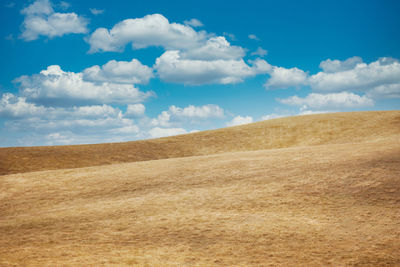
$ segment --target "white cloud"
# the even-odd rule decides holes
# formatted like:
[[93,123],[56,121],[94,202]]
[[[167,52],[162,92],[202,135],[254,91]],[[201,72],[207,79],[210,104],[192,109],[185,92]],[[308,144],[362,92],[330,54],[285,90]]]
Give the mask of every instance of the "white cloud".
[[66,108],[62,107],[47,107],[27,102],[25,98],[16,96],[10,93],[5,93],[0,101],[0,116],[10,118],[19,121],[28,121],[43,122],[43,125],[36,124],[31,126],[31,128],[54,128],[56,124],[59,126],[66,125],[70,126],[75,124],[85,126],[83,125],[92,126],[99,123],[103,125],[103,121],[111,118],[123,120],[123,114],[118,108],[114,108],[108,105],[76,106]]
[[247,116],[243,117],[239,115],[239,116],[234,117],[231,121],[226,123],[226,126],[234,126],[246,124],[251,123],[253,122],[253,118],[251,116]]
[[284,104],[288,105],[301,107],[302,110],[310,109],[317,110],[344,109],[342,108],[357,108],[369,106],[373,106],[374,104],[373,100],[364,95],[365,96],[359,96],[359,95],[347,92],[343,92],[339,93],[324,94],[312,93],[307,96],[303,98],[296,96],[292,96],[288,98],[284,99],[278,99],[278,101]]
[[224,110],[220,107],[218,105],[208,104],[209,105],[198,106],[190,105],[184,108],[180,108],[173,105],[169,108],[169,112],[174,116],[178,117],[197,118],[223,118],[224,116]]
[[320,67],[324,70],[316,74],[310,76],[305,72],[297,68],[286,69],[281,67],[273,67],[268,72],[271,76],[267,81],[265,85],[267,89],[294,87],[309,85],[313,91],[322,92],[363,92],[370,98],[400,98],[400,63],[397,59],[385,57],[381,58],[374,62],[367,64],[363,62],[361,58],[357,57],[352,57],[342,61],[329,59],[321,62]]
[[21,12],[25,17],[22,27],[22,31],[21,38],[27,41],[31,41],[37,39],[40,35],[52,38],[71,33],[85,33],[88,31],[86,27],[88,23],[87,19],[77,15],[76,13],[62,13],[54,12],[51,2],[48,0],[36,0],[36,1],[21,11]]
[[145,111],[145,107],[144,105],[139,103],[140,104],[131,104],[127,106],[127,109],[125,113],[125,116],[134,117],[139,117],[144,115]]
[[117,108],[107,105],[102,105],[63,107],[47,107],[27,102],[25,98],[6,93],[2,97],[0,101],[0,117],[6,118],[5,127],[5,131],[12,132],[26,133],[22,145],[34,145],[72,144],[131,140],[136,137],[139,132],[139,127],[130,119],[125,117],[123,113]]
[[[180,126],[173,126],[183,123],[190,123],[203,121],[207,119],[224,117],[224,110],[217,105],[189,106],[182,108],[172,105],[167,111],[163,111],[153,122],[144,116],[145,107],[141,104],[128,105],[125,114],[118,108],[106,104],[65,107],[48,107],[28,102],[26,98],[12,95],[8,93],[3,95],[0,101],[0,117],[6,118],[5,128],[8,133],[25,133],[21,139],[19,145],[51,145],[74,144],[125,141],[134,140],[138,138],[154,138],[189,133]],[[141,117],[138,125],[134,122],[133,117],[137,118]]]
[[[381,58],[376,61],[369,64],[364,63],[360,63],[358,58],[352,58],[352,64],[348,64],[341,72],[342,67],[333,68],[332,66],[328,67],[329,72],[320,72],[310,77],[310,84],[313,90],[326,92],[349,91],[360,91],[364,92],[370,90],[380,92],[385,96],[385,89],[391,91],[391,93],[399,87],[393,84],[400,84],[400,64],[397,59],[389,58]],[[332,64],[341,66],[346,64],[342,62]],[[354,68],[349,69],[349,65]],[[349,59],[343,62],[349,62]],[[400,92],[398,91],[394,93],[398,94]],[[333,69],[337,72],[332,72]]]
[[[162,14],[153,14],[141,18],[129,19],[119,22],[110,29],[98,28],[86,40],[90,45],[90,52],[109,51],[123,51],[127,44],[131,44],[134,49],[138,49],[153,46],[161,47],[166,50],[157,60],[153,67],[161,79],[167,82],[178,83],[189,85],[216,84],[232,84],[241,82],[246,78],[265,72],[267,63],[262,64],[260,59],[255,60],[256,64],[249,66],[243,59],[246,53],[244,48],[230,44],[225,37],[212,34],[202,31],[196,31],[188,24],[197,25],[195,20],[186,21],[186,25],[177,23],[171,23]],[[253,55],[265,56],[266,50],[260,48]],[[94,67],[95,73],[99,68]]]
[[220,59],[225,60],[242,58],[245,54],[244,49],[238,46],[232,46],[222,35],[217,37],[213,37],[206,41],[206,43],[202,46],[195,48],[189,50],[181,53],[181,57],[185,59],[200,60],[213,60]]
[[308,82],[308,77],[307,73],[295,67],[288,69],[281,67],[277,67],[273,66],[269,72],[270,76],[265,85],[266,89],[281,89],[291,87],[297,87],[302,85],[306,85]]
[[22,14],[27,16],[32,15],[43,15],[41,14],[48,15],[54,13],[51,3],[49,0],[37,0],[27,7],[21,10],[21,12]]
[[262,59],[258,58],[254,60],[249,60],[249,62],[252,66],[253,71],[257,74],[259,74],[270,73],[273,67],[272,65],[271,65],[266,61]]
[[190,20],[186,20],[185,19],[184,24],[192,27],[200,27],[204,26],[203,24],[200,20],[193,18]]
[[207,61],[203,60],[182,59],[179,51],[167,51],[157,59],[154,68],[161,79],[167,82],[188,84],[189,85],[216,84],[232,84],[241,82],[248,77],[254,76],[264,70],[259,68],[261,66],[265,67],[265,64],[261,64],[260,60],[256,62],[257,64],[251,67],[245,63],[243,59],[232,60],[211,60]]
[[34,104],[26,102],[26,98],[16,96],[10,93],[5,93],[0,100],[0,117],[9,118],[16,118],[28,116],[41,115],[46,112],[46,108],[42,106],[37,106]]
[[216,36],[213,34],[209,34],[204,31],[196,31],[188,25],[199,25],[197,20],[185,21],[186,25],[177,23],[170,23],[167,18],[158,13],[152,15],[148,15],[142,18],[130,19],[125,20],[117,24],[111,29],[99,28],[87,38],[87,42],[91,45],[90,52],[107,51],[123,51],[126,44],[131,43],[133,48],[138,49],[153,46],[161,47],[167,50],[175,50],[179,51],[182,58],[196,60],[235,59],[242,58],[245,54],[245,50],[241,47],[237,46],[233,46],[222,36]]
[[258,56],[263,57],[267,55],[267,50],[262,49],[264,48],[258,47],[256,51],[252,52],[251,55],[255,55]]
[[375,87],[368,91],[366,95],[369,97],[374,98],[400,98],[400,83],[397,83],[393,84],[386,84],[378,86]]
[[104,13],[104,10],[100,9],[93,8],[89,8],[90,12],[94,15],[96,16]]
[[149,134],[152,138],[156,138],[170,136],[185,134],[188,132],[184,129],[182,128],[166,128],[154,127],[156,128],[152,128],[149,132]]
[[59,65],[53,65],[37,74],[30,76],[22,76],[14,80],[19,84],[21,95],[32,101],[39,103],[44,103],[54,105],[65,105],[69,103],[79,104],[96,103],[131,103],[140,102],[153,95],[153,92],[142,92],[130,84],[118,84],[109,82],[95,83],[84,81],[82,73],[66,72],[61,69]]
[[158,116],[157,118],[152,119],[150,124],[153,126],[157,126],[170,127],[172,123],[170,121],[171,116],[169,112],[168,114],[168,111],[162,111]]
[[320,68],[326,73],[332,73],[344,71],[352,69],[358,65],[356,64],[362,63],[362,59],[359,57],[354,56],[343,61],[335,60],[328,59],[320,63]]
[[72,112],[80,117],[90,118],[109,117],[113,117],[121,116],[121,111],[108,105],[102,105],[84,106],[78,107],[74,107],[72,108]]
[[250,34],[249,33],[248,38],[254,40],[259,40],[259,39],[256,35],[252,34]]
[[217,118],[224,118],[224,109],[217,105],[209,104],[208,105],[198,106],[190,105],[184,108],[177,107],[174,105],[170,106],[167,111],[162,111],[159,116],[151,121],[151,125],[156,126],[170,127],[172,125],[184,121],[189,121],[192,123],[198,122],[198,120],[210,119]]
[[62,107],[48,107],[28,102],[25,97],[16,96],[10,93],[5,93],[0,100],[0,117],[4,117],[14,119],[18,119],[35,118],[47,120],[54,120],[66,119],[70,120],[81,119],[97,119],[113,117],[123,118],[122,112],[118,108],[114,108],[108,105],[76,106],[66,108]]
[[160,14],[154,14],[152,15],[148,15],[142,18],[131,19],[127,19],[115,25],[112,29],[100,28],[96,29],[87,39],[87,42],[91,45],[90,52],[107,51],[122,51],[127,43],[132,43],[132,47],[136,49],[145,48],[151,46],[156,46],[163,47],[166,49],[186,49],[201,46],[207,36],[204,31],[197,32],[189,26],[176,23],[170,23],[167,18],[166,18]]
[[87,81],[98,82],[111,82],[115,83],[138,84],[144,84],[148,83],[149,79],[153,77],[153,71],[150,67],[143,65],[136,59],[132,59],[130,62],[126,61],[118,61],[112,60],[101,66],[96,65],[86,69],[83,72],[83,79]]

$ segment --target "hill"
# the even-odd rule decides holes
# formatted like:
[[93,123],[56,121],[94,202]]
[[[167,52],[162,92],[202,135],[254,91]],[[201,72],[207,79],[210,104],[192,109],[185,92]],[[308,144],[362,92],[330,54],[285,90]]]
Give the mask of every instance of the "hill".
[[239,126],[164,138],[130,142],[88,145],[32,147],[0,148],[0,175],[15,173],[68,168],[76,168],[109,164],[191,156],[208,155],[229,152],[244,151],[327,144],[337,144],[366,141],[400,134],[400,111],[376,111],[372,112],[359,112],[309,115],[276,119]]
[[[4,166],[19,166],[3,168],[4,172],[21,172],[0,176],[0,266],[327,266],[400,266],[400,115],[400,111],[386,112],[338,113],[286,118],[206,132],[152,140],[114,144],[60,147],[6,148],[1,152],[8,151],[16,157]],[[71,156],[59,165],[51,166],[48,154]],[[32,158],[40,154],[34,165],[28,165],[28,158],[21,163],[13,162],[26,156]],[[131,162],[123,162],[121,151],[129,152]],[[85,152],[85,148],[95,157],[91,162]],[[102,155],[109,157],[104,166],[101,160]],[[78,168],[81,160],[90,167]],[[68,165],[75,168],[61,168]]]

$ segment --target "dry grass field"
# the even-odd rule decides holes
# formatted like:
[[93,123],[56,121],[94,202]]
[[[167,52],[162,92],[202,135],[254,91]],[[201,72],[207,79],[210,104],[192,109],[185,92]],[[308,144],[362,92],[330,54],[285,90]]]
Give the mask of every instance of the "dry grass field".
[[173,137],[127,143],[74,146],[18,148],[1,148],[0,154],[0,266],[326,266],[400,266],[400,111],[325,114],[285,118],[211,131]]

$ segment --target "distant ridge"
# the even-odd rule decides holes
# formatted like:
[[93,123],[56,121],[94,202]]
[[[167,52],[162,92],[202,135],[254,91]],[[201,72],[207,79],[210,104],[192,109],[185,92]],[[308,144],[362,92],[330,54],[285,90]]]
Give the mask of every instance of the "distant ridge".
[[319,114],[281,118],[258,122],[245,125],[156,139],[118,143],[111,143],[87,145],[61,146],[24,147],[0,148],[0,175],[45,170],[49,170],[95,166],[126,162],[131,162],[214,154],[228,152],[247,151],[328,144],[336,144],[371,141],[393,136],[400,135],[400,111],[370,111],[366,112],[355,112]]

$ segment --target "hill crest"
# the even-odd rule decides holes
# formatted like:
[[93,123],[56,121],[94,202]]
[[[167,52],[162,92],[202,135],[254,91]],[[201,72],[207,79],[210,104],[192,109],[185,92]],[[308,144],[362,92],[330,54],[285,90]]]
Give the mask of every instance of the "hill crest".
[[162,138],[118,143],[110,143],[85,145],[0,148],[0,175],[25,172],[106,165],[115,163],[130,162],[215,154],[228,152],[247,151],[302,146],[310,146],[326,144],[337,144],[369,141],[393,136],[400,135],[400,111],[371,111],[365,112],[330,113],[280,118],[238,126]]

